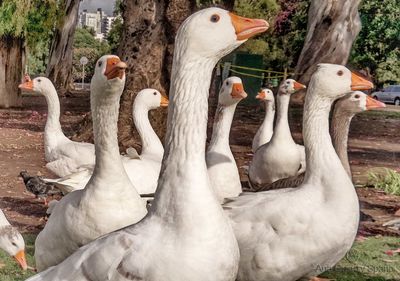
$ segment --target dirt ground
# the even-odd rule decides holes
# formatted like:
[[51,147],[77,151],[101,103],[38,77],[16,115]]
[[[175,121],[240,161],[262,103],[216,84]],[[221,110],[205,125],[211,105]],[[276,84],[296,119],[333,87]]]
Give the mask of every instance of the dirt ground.
[[[26,170],[32,175],[53,176],[45,168],[43,145],[43,132],[46,119],[47,106],[43,97],[31,96],[24,96],[22,109],[0,110],[0,207],[6,214],[12,224],[19,227],[22,232],[29,233],[36,233],[42,228],[45,222],[44,218],[46,209],[42,201],[25,191],[22,179],[17,176],[21,170]],[[349,140],[349,156],[354,176],[354,181],[358,186],[365,185],[368,179],[368,172],[372,170],[379,171],[381,166],[400,171],[400,117],[395,118],[381,114],[360,114],[353,119]],[[382,226],[385,222],[395,219],[400,219],[393,214],[400,209],[400,197],[389,195],[371,188],[357,188],[362,208],[360,235],[400,235],[400,231],[396,227]],[[252,139],[265,113],[257,106],[238,106],[233,125],[231,136],[232,149],[238,163],[242,181],[247,182],[244,168],[251,159],[251,145]],[[88,94],[78,94],[71,97],[61,99],[61,106],[62,112],[61,121],[64,132],[68,136],[74,135],[80,123],[88,113],[90,107]],[[294,138],[298,143],[302,143],[301,130],[301,108],[294,107],[290,112],[290,123]],[[392,105],[385,110],[392,111],[400,111]],[[211,115],[210,124],[213,124]]]

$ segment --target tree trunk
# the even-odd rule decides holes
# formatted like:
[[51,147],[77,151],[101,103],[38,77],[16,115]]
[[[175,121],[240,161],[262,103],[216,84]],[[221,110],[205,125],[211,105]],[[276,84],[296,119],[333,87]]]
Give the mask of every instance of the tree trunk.
[[0,36],[0,107],[5,108],[21,106],[21,93],[18,87],[23,76],[25,61],[25,43],[23,38],[10,36]]
[[297,79],[303,83],[308,83],[312,74],[315,70],[318,63],[323,63],[346,64],[348,60],[352,45],[361,28],[361,23],[358,12],[358,7],[361,0],[312,0],[308,16],[307,36],[300,56],[296,67]]
[[61,15],[54,32],[54,36],[52,42],[50,50],[49,61],[46,72],[47,77],[52,80],[59,94],[64,94],[72,88],[71,74],[72,70],[73,52],[73,39],[78,19],[79,5],[81,0],[63,0],[59,9],[63,14]]
[[[122,150],[130,146],[138,148],[141,144],[139,136],[133,124],[132,111],[133,100],[139,91],[145,88],[154,88],[165,94],[168,94],[172,61],[174,39],[178,28],[183,20],[191,14],[195,6],[195,0],[124,0],[122,4],[123,28],[121,42],[117,52],[120,58],[128,64],[125,90],[121,98],[121,103],[118,128],[119,145]],[[167,109],[152,110],[149,115],[150,121],[157,134],[163,141],[166,125]],[[93,140],[91,120],[85,120],[81,130],[76,139],[81,140]]]
[[[128,63],[127,78],[126,87],[121,99],[121,104],[119,120],[119,139],[121,147],[136,146],[140,143],[140,139],[134,127],[132,117],[132,106],[134,98],[139,91],[145,88],[154,88],[163,93],[168,93],[172,60],[174,39],[178,28],[183,20],[190,15],[194,8],[196,2],[185,0],[169,0],[158,1],[140,0],[136,1],[128,0],[123,1],[123,32],[120,45],[117,52],[121,59]],[[149,116],[153,127],[159,136],[163,139],[165,133],[167,109],[159,109],[151,112]]]

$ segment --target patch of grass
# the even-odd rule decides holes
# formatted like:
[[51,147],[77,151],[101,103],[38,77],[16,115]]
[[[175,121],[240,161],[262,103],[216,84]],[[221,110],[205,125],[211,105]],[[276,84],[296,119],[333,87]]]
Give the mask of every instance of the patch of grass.
[[371,237],[361,242],[356,242],[344,258],[332,269],[322,275],[323,277],[340,281],[400,281],[400,254],[396,253],[392,256],[385,253],[388,250],[392,250],[400,248],[400,239],[397,237],[381,237],[379,238]]
[[376,188],[383,190],[387,193],[389,194],[400,195],[400,174],[393,170],[389,169],[385,169],[386,173],[387,174],[379,174],[372,172],[371,171],[368,175],[368,183]]
[[[1,265],[0,272],[0,281],[22,281],[35,274],[32,270],[28,270],[24,272],[19,266],[15,260],[6,253],[4,251],[0,251],[0,261]],[[27,262],[29,266],[34,267],[35,263],[34,262],[34,243],[37,235],[29,234],[24,234],[23,236],[25,241],[26,247],[26,256]]]
[[359,114],[360,115],[362,116],[363,115],[370,117],[383,117],[389,119],[400,119],[400,112],[396,111],[392,111],[376,110],[369,110],[371,111],[366,111]]

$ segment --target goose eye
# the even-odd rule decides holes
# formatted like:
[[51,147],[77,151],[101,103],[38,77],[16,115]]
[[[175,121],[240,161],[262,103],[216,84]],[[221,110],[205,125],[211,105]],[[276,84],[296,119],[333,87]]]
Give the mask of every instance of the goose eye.
[[227,87],[229,84],[228,80],[226,83]]
[[17,246],[15,242],[12,242],[12,244],[13,246]]
[[157,92],[154,92],[153,95],[157,95]]
[[354,97],[357,99],[361,98],[360,97],[360,95],[356,94]]
[[341,70],[337,72],[338,77],[339,76],[342,76],[343,75],[343,71]]
[[41,79],[36,80],[40,83],[41,81]]
[[220,16],[216,14],[215,14],[211,16],[210,21],[214,23],[218,22],[220,20]]
[[101,67],[102,65],[102,61],[98,62],[98,67]]

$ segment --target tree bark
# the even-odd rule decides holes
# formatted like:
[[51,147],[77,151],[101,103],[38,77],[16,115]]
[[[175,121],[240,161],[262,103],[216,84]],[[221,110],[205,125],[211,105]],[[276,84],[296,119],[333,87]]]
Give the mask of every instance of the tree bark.
[[49,60],[47,67],[46,74],[50,80],[52,80],[59,93],[63,95],[72,88],[72,83],[71,79],[73,55],[73,39],[78,19],[79,5],[81,0],[63,0],[60,5],[59,9],[62,13],[55,29],[50,51]]
[[[145,88],[154,88],[165,94],[168,94],[172,61],[174,40],[178,28],[183,20],[191,14],[195,7],[195,0],[124,0],[121,6],[123,21],[121,42],[117,52],[118,56],[129,65],[126,74],[126,84],[124,92],[121,98],[118,131],[118,137],[121,150],[131,146],[137,148],[142,144],[133,123],[132,110],[133,101],[139,91]],[[158,136],[163,140],[166,126],[167,109],[152,110],[149,115],[150,121]],[[79,134],[75,139],[82,140],[93,140],[91,120],[85,120]]]
[[21,106],[21,93],[18,87],[23,76],[25,61],[25,43],[23,38],[6,35],[0,37],[0,107],[5,108]]
[[297,79],[303,83],[308,83],[312,74],[315,70],[318,63],[323,63],[346,64],[348,60],[353,43],[357,36],[361,28],[361,23],[358,11],[360,0],[312,0],[308,16],[307,36],[300,56],[296,67]]
[[[169,0],[157,1],[141,0],[135,1],[129,0],[125,0],[122,7],[123,11],[122,15],[124,20],[121,43],[117,52],[121,59],[128,63],[127,78],[126,87],[121,99],[121,105],[119,119],[119,142],[122,147],[135,146],[137,147],[140,143],[140,139],[134,127],[132,117],[132,103],[137,93],[144,88],[154,88],[163,93],[168,93],[172,60],[174,39],[178,28],[183,20],[191,14],[195,6],[195,1],[181,0]],[[162,140],[165,133],[167,109],[159,109],[151,112],[149,116],[153,127]]]

